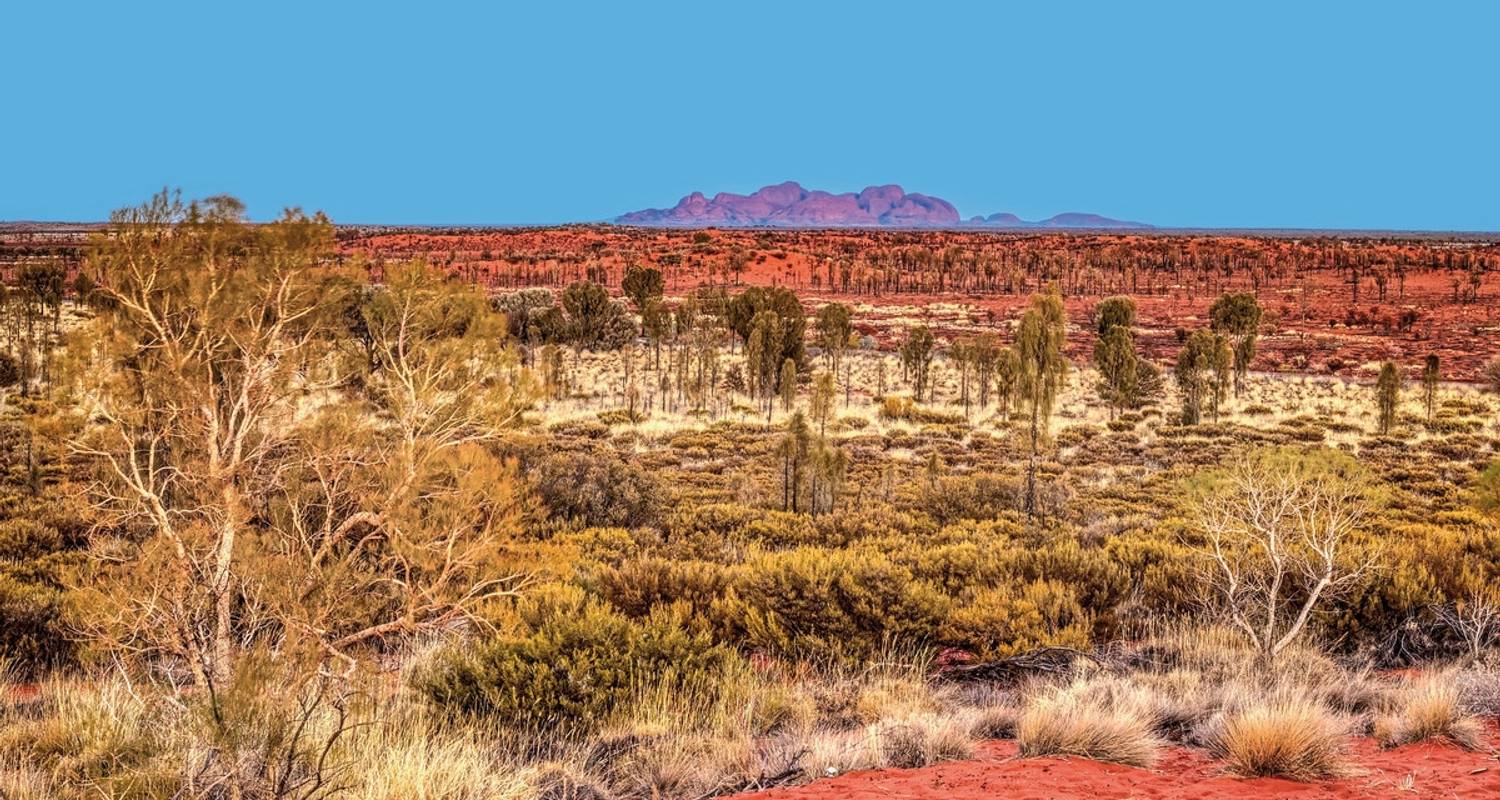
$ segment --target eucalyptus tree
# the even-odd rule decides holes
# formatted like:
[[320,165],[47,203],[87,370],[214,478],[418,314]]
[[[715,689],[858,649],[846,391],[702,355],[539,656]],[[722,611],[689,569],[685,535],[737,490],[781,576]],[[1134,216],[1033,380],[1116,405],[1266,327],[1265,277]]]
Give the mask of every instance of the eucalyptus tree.
[[1211,326],[1213,331],[1226,337],[1231,344],[1233,356],[1233,386],[1236,397],[1242,394],[1244,380],[1255,353],[1258,328],[1262,315],[1262,310],[1253,292],[1225,293],[1213,303],[1210,309]]
[[1016,394],[1028,419],[1028,439],[1030,456],[1027,474],[1025,508],[1028,516],[1034,515],[1036,507],[1036,477],[1041,441],[1050,425],[1050,417],[1067,371],[1067,362],[1063,354],[1066,336],[1066,317],[1061,298],[1054,288],[1046,294],[1033,296],[1030,307],[1022,317],[1017,333],[1015,347],[1017,354]]
[[1100,374],[1098,393],[1108,406],[1112,420],[1117,411],[1126,408],[1137,400],[1139,383],[1138,360],[1135,350],[1133,328],[1136,312],[1134,301],[1127,297],[1119,296],[1103,300],[1094,311],[1098,337],[1093,352],[1093,361]]
[[935,338],[928,327],[920,325],[909,330],[900,350],[900,357],[904,374],[912,386],[915,400],[921,403],[928,388],[928,382],[935,345]]
[[1225,338],[1207,330],[1198,330],[1190,335],[1179,355],[1175,370],[1175,376],[1182,395],[1182,424],[1195,425],[1201,421],[1206,409],[1217,423],[1219,416],[1219,409],[1227,394],[1233,360],[1231,347]]
[[1423,396],[1427,417],[1430,421],[1435,415],[1436,399],[1438,386],[1441,380],[1441,370],[1439,356],[1435,354],[1426,355],[1422,376]]
[[1385,361],[1382,365],[1377,381],[1376,387],[1379,430],[1381,434],[1388,434],[1395,423],[1398,415],[1400,390],[1404,381],[1399,367],[1393,361]]

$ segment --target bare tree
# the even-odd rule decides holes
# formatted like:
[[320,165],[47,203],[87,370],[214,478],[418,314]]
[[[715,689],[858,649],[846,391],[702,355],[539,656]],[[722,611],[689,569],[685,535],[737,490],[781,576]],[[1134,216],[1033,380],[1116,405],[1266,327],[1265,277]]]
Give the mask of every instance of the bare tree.
[[93,595],[91,626],[103,645],[186,668],[210,696],[235,682],[238,661],[258,646],[350,662],[349,650],[454,625],[489,598],[516,591],[527,577],[507,556],[519,526],[520,481],[483,446],[515,420],[532,395],[532,381],[504,339],[503,320],[477,291],[418,264],[387,268],[387,285],[365,295],[358,310],[370,356],[339,345],[351,336],[341,300],[362,281],[332,266],[332,228],[326,219],[292,213],[274,225],[249,226],[238,203],[226,198],[186,206],[165,195],[118,216],[89,259],[110,307],[74,353],[77,391],[90,423],[73,445],[99,468],[91,493],[100,523],[80,590]]
[[1475,589],[1464,599],[1441,609],[1439,615],[1443,622],[1461,638],[1471,662],[1478,662],[1484,649],[1500,634],[1500,600],[1495,592]]
[[1313,614],[1371,569],[1374,559],[1355,556],[1350,545],[1369,510],[1368,484],[1351,458],[1328,451],[1299,452],[1275,449],[1249,453],[1216,477],[1197,505],[1197,523],[1205,537],[1206,579],[1229,623],[1243,634],[1265,662],[1271,662],[1302,634]]

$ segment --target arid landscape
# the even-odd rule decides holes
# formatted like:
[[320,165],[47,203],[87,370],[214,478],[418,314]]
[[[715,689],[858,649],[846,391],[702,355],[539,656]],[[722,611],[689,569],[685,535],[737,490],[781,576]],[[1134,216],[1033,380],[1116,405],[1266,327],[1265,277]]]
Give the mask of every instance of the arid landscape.
[[1500,800],[1500,106],[1492,101],[1500,4],[1481,2],[848,2],[481,2],[17,3],[4,9],[0,193],[0,800]]
[[0,537],[0,798],[286,798],[587,800],[765,798],[1500,797],[1500,244],[1485,235],[1132,231],[645,228],[605,225],[513,229],[342,227],[292,211],[274,224],[250,224],[232,199],[185,203],[166,193],[99,226],[4,226],[3,474]]

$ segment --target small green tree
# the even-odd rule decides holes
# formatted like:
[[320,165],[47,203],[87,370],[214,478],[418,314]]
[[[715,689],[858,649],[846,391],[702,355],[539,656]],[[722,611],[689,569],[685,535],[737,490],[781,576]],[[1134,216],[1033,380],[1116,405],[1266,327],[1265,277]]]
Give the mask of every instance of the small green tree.
[[1436,398],[1438,386],[1441,380],[1440,360],[1437,354],[1429,354],[1426,358],[1422,378],[1424,401],[1427,417],[1430,421],[1435,415]]
[[1399,403],[1399,397],[1403,381],[1399,367],[1393,361],[1386,361],[1382,365],[1377,382],[1378,425],[1381,434],[1388,434],[1396,422]]
[[1100,374],[1100,379],[1097,389],[1100,396],[1108,405],[1112,421],[1117,410],[1121,410],[1133,404],[1136,398],[1138,383],[1137,369],[1138,363],[1133,340],[1129,330],[1122,326],[1114,325],[1097,341],[1094,350],[1094,363]]
[[778,386],[779,369],[784,361],[780,358],[782,330],[781,320],[773,311],[762,311],[757,313],[751,325],[745,348],[745,367],[747,383],[751,394],[757,396],[765,405],[768,425],[771,418],[773,402]]
[[810,401],[810,411],[819,428],[819,435],[826,435],[826,423],[832,411],[836,395],[835,381],[831,372],[823,371],[815,375]]
[[847,350],[853,329],[852,322],[852,311],[849,306],[838,303],[828,303],[821,307],[816,314],[815,325],[818,336],[818,343],[822,350],[823,356],[830,369],[836,374],[843,356]]
[[1113,327],[1122,327],[1128,330],[1133,330],[1136,318],[1136,306],[1134,300],[1127,296],[1114,296],[1101,301],[1095,308],[1094,316],[1097,334],[1102,338]]
[[647,300],[642,310],[642,329],[652,347],[654,362],[653,368],[659,370],[661,365],[661,345],[669,334],[672,322],[672,315],[660,297],[654,297]]
[[783,511],[798,511],[801,499],[800,490],[812,445],[811,435],[804,415],[799,411],[792,414],[787,424],[787,431],[778,445],[778,454],[782,460],[782,477]]
[[783,362],[779,373],[778,392],[784,412],[791,412],[796,405],[797,375],[797,367],[795,361],[788,359]]
[[1040,442],[1048,427],[1058,391],[1066,374],[1067,362],[1063,355],[1066,333],[1066,316],[1061,299],[1054,286],[1047,294],[1033,296],[1030,309],[1023,315],[1018,331],[1015,348],[1018,354],[1017,393],[1029,418],[1029,443],[1030,457],[1027,475],[1025,509],[1029,517],[1034,515],[1036,506],[1036,479]]
[[1233,357],[1233,388],[1237,398],[1242,393],[1244,379],[1248,372],[1249,365],[1255,354],[1257,333],[1262,312],[1254,293],[1244,292],[1240,293],[1226,293],[1216,300],[1210,309],[1211,326],[1213,331],[1226,337],[1231,345]]
[[917,326],[909,331],[900,351],[903,372],[912,385],[915,400],[919,402],[924,398],[928,385],[928,381],[935,343],[935,338],[927,326]]
[[1138,383],[1138,369],[1133,337],[1133,327],[1136,315],[1135,303],[1130,297],[1116,296],[1103,301],[1095,308],[1095,320],[1098,337],[1093,352],[1094,363],[1101,377],[1097,390],[1108,406],[1112,420],[1116,411],[1134,403],[1136,399]]
[[992,387],[995,382],[998,365],[1002,350],[997,336],[991,332],[984,332],[975,337],[972,344],[972,358],[975,369],[975,380],[977,384],[978,401],[981,411],[988,407]]
[[1193,425],[1201,422],[1206,405],[1214,420],[1218,421],[1220,405],[1226,394],[1232,365],[1232,353],[1225,338],[1206,330],[1198,330],[1189,336],[1178,358],[1175,374],[1182,396],[1182,424]]
[[627,268],[621,284],[622,293],[631,300],[638,313],[644,314],[647,303],[654,298],[660,298],[664,291],[664,282],[660,271],[654,268],[632,265]]
[[830,513],[834,510],[846,479],[848,466],[848,456],[844,450],[824,440],[820,440],[814,449],[811,457],[812,479],[809,491],[809,510],[814,515],[821,513]]

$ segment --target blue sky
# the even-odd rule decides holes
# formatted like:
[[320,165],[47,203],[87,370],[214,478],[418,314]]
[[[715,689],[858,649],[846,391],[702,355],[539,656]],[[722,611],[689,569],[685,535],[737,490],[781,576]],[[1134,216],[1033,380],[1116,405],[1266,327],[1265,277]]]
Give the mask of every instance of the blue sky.
[[1495,53],[1500,4],[1427,2],[959,3],[930,2],[582,3],[89,3],[17,0],[7,4],[0,64],[0,219],[94,219],[170,185],[192,196],[232,192],[260,219],[291,205],[322,209],[343,222],[532,223],[604,219],[635,208],[670,205],[689,191],[744,191],[788,179],[838,192],[889,182],[951,200],[964,215],[1009,211],[1034,219],[1070,209],[1180,226],[1276,226],[1500,230],[1500,60]]

